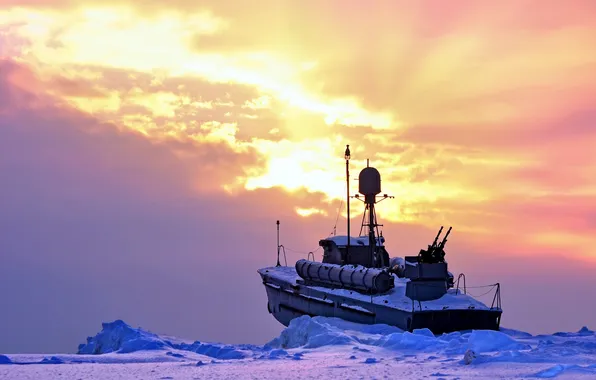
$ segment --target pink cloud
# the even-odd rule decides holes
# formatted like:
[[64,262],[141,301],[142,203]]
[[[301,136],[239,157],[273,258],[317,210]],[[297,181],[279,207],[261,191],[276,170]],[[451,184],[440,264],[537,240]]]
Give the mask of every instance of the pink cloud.
[[[3,62],[0,71],[0,96],[2,108],[0,123],[0,176],[3,186],[0,223],[4,232],[0,241],[3,265],[0,269],[0,284],[3,289],[12,289],[4,301],[3,326],[12,326],[2,331],[2,351],[71,351],[97,321],[122,317],[164,331],[214,340],[264,341],[280,328],[267,322],[258,276],[253,269],[269,260],[271,231],[254,222],[274,220],[275,216],[262,211],[244,198],[230,198],[217,188],[225,176],[234,176],[247,157],[230,151],[225,145],[190,146],[183,142],[152,142],[134,132],[125,132],[72,109],[57,105],[57,101],[41,92],[28,92],[13,84],[24,79],[35,89],[34,75],[26,69],[11,62]],[[245,335],[243,327],[233,328],[237,307],[244,308],[260,333]],[[215,299],[210,291],[223,273],[237,280],[220,289]],[[230,334],[214,333],[212,326],[225,323]],[[181,149],[193,152],[190,158],[182,159],[172,151]],[[172,327],[172,320],[164,310],[176,310],[178,327]],[[267,197],[269,201],[286,196],[276,190]],[[62,334],[60,339],[50,339],[51,331]],[[291,205],[277,207],[291,215]],[[204,313],[205,309],[218,310],[218,314]],[[245,285],[239,290],[237,282]]]

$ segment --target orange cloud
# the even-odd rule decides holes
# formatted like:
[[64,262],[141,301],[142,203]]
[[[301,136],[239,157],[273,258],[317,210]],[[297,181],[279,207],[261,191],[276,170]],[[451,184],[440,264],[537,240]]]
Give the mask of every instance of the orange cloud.
[[[382,172],[384,191],[397,197],[379,211],[387,221],[431,225],[451,223],[486,240],[509,234],[523,247],[550,244],[591,255],[579,242],[588,238],[595,186],[596,160],[590,149],[596,142],[592,125],[596,80],[596,25],[591,17],[596,7],[592,1],[575,1],[573,5],[527,0],[493,3],[465,1],[447,5],[439,1],[400,1],[366,4],[358,1],[302,2],[265,0],[243,5],[236,1],[153,3],[68,1],[3,3],[0,53],[33,67],[47,91],[66,103],[105,121],[140,132],[153,141],[177,139],[192,147],[220,143],[239,155],[251,155],[251,159],[235,161],[242,169],[209,184],[232,194],[278,187],[297,197],[301,192],[312,192],[322,204],[299,204],[302,215],[312,208],[333,216],[331,208],[345,193],[342,156],[345,144],[352,145],[352,170],[354,178],[368,157]],[[579,214],[567,215],[571,203]],[[581,198],[584,210],[574,205]],[[178,154],[192,155],[192,148]]]
[[[48,352],[64,351],[75,345],[98,313],[113,313],[171,334],[214,340],[263,342],[279,332],[280,326],[272,323],[264,308],[262,285],[252,267],[275,264],[275,220],[281,219],[281,243],[286,247],[288,264],[313,252],[319,260],[318,239],[344,230],[345,220],[335,218],[344,205],[330,193],[314,192],[318,183],[309,181],[308,172],[327,168],[340,179],[343,166],[340,147],[315,139],[302,145],[297,174],[305,184],[289,193],[281,186],[243,191],[250,174],[276,181],[276,176],[266,176],[272,158],[292,156],[292,147],[300,140],[281,139],[278,147],[260,137],[253,142],[248,131],[232,145],[223,121],[197,124],[191,132],[205,134],[203,139],[172,135],[149,129],[144,135],[105,121],[109,116],[127,116],[132,107],[90,115],[75,108],[59,94],[50,94],[52,81],[14,61],[1,61],[0,66],[0,177],[6,179],[1,199],[0,223],[5,229],[2,283],[16,291],[8,295],[2,326],[39,326],[43,331],[32,339],[0,330],[4,351],[37,350],[45,340]],[[560,198],[534,195],[524,198],[506,197],[489,201],[454,194],[458,180],[469,179],[464,185],[493,198],[505,190],[481,169],[489,162],[496,166],[506,159],[489,161],[479,149],[434,144],[393,142],[385,144],[370,138],[365,146],[354,146],[353,176],[372,150],[373,163],[383,167],[385,190],[409,191],[378,206],[391,256],[414,254],[433,239],[437,223],[452,222],[456,225],[447,247],[450,269],[467,272],[468,284],[502,281],[507,325],[539,333],[586,323],[586,316],[594,315],[593,305],[574,298],[574,289],[593,287],[593,263],[578,261],[587,251],[579,245],[590,246],[589,222],[594,212],[590,188],[580,188],[568,196]],[[184,97],[200,92],[203,102],[212,101],[213,109],[197,107],[196,112],[212,112],[213,119],[225,120],[227,112],[239,111],[248,99],[256,99],[254,89],[210,83],[187,78],[157,79],[148,74],[102,70],[93,84],[119,93],[126,102],[127,88],[141,88],[144,93],[171,91]],[[235,280],[217,289],[222,297],[242,295],[236,303],[222,303],[209,289],[222,275],[222,270]],[[146,312],[157,309],[185,310],[190,316],[201,315],[203,323],[182,317],[175,325],[167,314]],[[570,297],[561,298],[560,313],[548,319],[540,317],[562,287]],[[372,128],[333,128],[339,137],[354,140],[359,133],[372,133]],[[397,205],[410,218],[410,222],[387,222],[387,212]],[[239,306],[255,329],[233,328]],[[137,105],[134,111],[159,125],[168,121],[168,116],[157,117]],[[63,325],[66,332],[59,347],[46,332]],[[575,274],[564,283],[543,280],[564,271]],[[358,230],[362,205],[353,208],[352,231]],[[55,306],[42,315],[33,311],[49,301]],[[182,113],[172,120],[185,127],[191,121]],[[215,318],[200,313],[205,307],[220,309]],[[241,179],[234,191],[223,192],[220,186],[234,182]],[[221,128],[224,139],[209,141],[208,136]],[[196,289],[191,304],[186,295],[189,288]],[[425,188],[424,198],[407,198]],[[483,185],[470,181],[483,175]],[[64,309],[73,317],[66,322],[63,317]],[[187,94],[175,92],[182,83]],[[21,287],[24,278],[33,287]],[[315,211],[306,218],[295,215]],[[579,312],[569,315],[570,306]],[[248,127],[238,121],[238,129]]]

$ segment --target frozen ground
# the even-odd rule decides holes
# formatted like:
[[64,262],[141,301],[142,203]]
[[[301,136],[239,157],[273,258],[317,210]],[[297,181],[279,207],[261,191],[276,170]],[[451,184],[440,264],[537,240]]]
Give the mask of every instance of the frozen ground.
[[413,379],[520,379],[525,378],[596,379],[596,334],[585,327],[574,333],[560,333],[536,336],[512,330],[492,331],[475,331],[434,336],[427,330],[420,330],[410,333],[385,325],[361,325],[331,318],[315,317],[302,317],[297,319],[276,338],[264,346],[244,345],[226,345],[186,341],[170,337],[156,335],[130,326],[121,321],[103,324],[102,331],[79,346],[77,354],[35,355],[0,355],[0,379],[240,379],[307,379],[329,378],[362,379],[404,378]]

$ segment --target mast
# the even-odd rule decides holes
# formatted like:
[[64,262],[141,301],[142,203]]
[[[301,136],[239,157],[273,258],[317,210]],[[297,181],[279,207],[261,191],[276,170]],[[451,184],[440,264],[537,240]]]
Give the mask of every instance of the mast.
[[[373,191],[369,190],[365,195],[365,202],[368,209],[368,214],[369,220],[368,222],[369,232],[370,262],[369,266],[373,268],[375,261],[376,246],[375,229],[376,225],[375,202],[377,191]],[[368,176],[365,184],[369,186],[375,184],[376,178],[373,179]],[[380,192],[380,177],[379,175],[378,186],[378,192]],[[366,169],[370,168],[369,163],[369,159],[367,159],[367,164]]]
[[350,201],[349,178],[349,161],[351,156],[350,152],[349,145],[346,145],[345,155],[346,163],[346,172],[347,194],[346,202],[347,208],[347,234],[346,257],[346,262],[349,262],[350,237]]
[[[276,221],[277,229],[277,260],[276,267],[282,266],[280,264],[279,255],[280,257],[280,248],[279,239],[280,225],[280,221],[278,220]],[[287,263],[286,264],[287,266]]]
[[375,253],[376,255],[376,246],[375,227],[377,226],[376,219],[375,211],[374,198],[373,201],[369,203],[369,236],[370,258],[370,267],[372,267],[376,260]]
[[383,200],[391,197],[385,194],[377,201],[377,195],[381,193],[381,177],[379,171],[373,167],[371,167],[367,158],[367,166],[359,173],[359,193],[365,196],[363,200],[358,194],[356,198],[364,202],[365,206],[360,233],[361,235],[365,226],[368,226],[369,248],[369,267],[378,267],[384,264],[378,257],[377,246],[381,245],[377,240],[377,236],[375,236],[375,228],[378,233],[378,227],[383,225],[378,224],[376,215],[375,204]]

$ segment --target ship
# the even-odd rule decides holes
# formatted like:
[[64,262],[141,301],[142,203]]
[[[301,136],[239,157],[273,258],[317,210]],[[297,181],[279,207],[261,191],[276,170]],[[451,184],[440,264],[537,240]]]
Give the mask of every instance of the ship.
[[[441,239],[442,226],[434,241],[416,255],[401,257],[390,257],[383,234],[377,221],[376,206],[380,202],[394,197],[382,193],[380,172],[367,161],[367,166],[360,171],[358,178],[358,193],[350,197],[349,180],[350,176],[349,163],[351,156],[348,144],[345,151],[347,194],[347,235],[341,236],[335,235],[319,240],[319,247],[323,250],[322,261],[316,261],[313,253],[309,252],[307,258],[297,260],[293,266],[280,265],[280,253],[285,254],[285,249],[279,240],[280,220],[277,221],[277,262],[275,266],[261,268],[257,271],[261,278],[267,294],[267,310],[278,321],[287,327],[294,318],[306,315],[332,317],[363,324],[388,324],[409,332],[425,328],[436,334],[470,330],[499,330],[502,313],[500,287],[499,283],[474,287],[488,289],[487,293],[492,300],[491,304],[485,303],[468,293],[464,273],[458,274],[457,281],[448,269],[445,248],[452,226]],[[359,236],[351,237],[350,232],[350,199],[358,199],[365,204]]]

